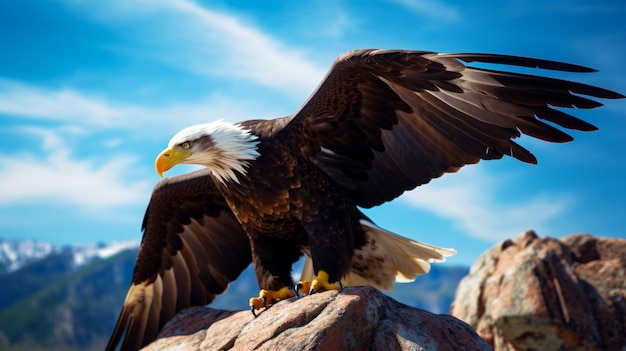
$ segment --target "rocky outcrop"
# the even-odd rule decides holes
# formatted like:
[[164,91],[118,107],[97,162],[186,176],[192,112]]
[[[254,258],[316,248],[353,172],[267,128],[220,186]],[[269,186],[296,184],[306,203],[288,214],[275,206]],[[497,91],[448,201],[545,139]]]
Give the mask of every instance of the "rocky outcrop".
[[341,292],[331,291],[282,301],[263,311],[255,319],[250,311],[222,311],[204,307],[191,308],[181,312],[165,326],[157,340],[143,350],[364,350],[490,350],[489,346],[466,323],[447,315],[437,315],[401,304],[370,287],[348,287]]
[[526,232],[513,241],[507,240],[486,252],[472,267],[468,276],[460,282],[451,311],[453,315],[467,322],[496,350],[626,350],[626,240],[598,238],[588,235],[574,235],[558,240],[550,238],[538,238],[534,232]]

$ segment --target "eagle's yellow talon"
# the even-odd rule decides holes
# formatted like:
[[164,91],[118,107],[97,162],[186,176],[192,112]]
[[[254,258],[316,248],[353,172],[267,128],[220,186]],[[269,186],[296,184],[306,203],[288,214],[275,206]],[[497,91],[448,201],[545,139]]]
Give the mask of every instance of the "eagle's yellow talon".
[[341,290],[342,286],[340,281],[336,283],[329,283],[329,275],[325,271],[321,270],[318,273],[317,278],[311,282],[305,281],[298,283],[299,290],[305,294],[309,294],[316,293],[321,291],[330,290]]
[[300,298],[300,293],[302,293],[302,295],[308,295],[310,292],[310,288],[312,283],[309,281],[300,281],[296,286],[296,293]]
[[251,298],[249,301],[249,303],[250,307],[257,310],[263,308],[261,307],[265,307],[265,302],[262,298],[258,297],[256,298]]
[[258,310],[264,307],[268,307],[281,300],[293,297],[296,295],[289,287],[284,287],[277,291],[269,290],[264,289],[260,290],[259,297],[254,297],[249,300],[249,304],[252,312],[256,318],[255,310]]

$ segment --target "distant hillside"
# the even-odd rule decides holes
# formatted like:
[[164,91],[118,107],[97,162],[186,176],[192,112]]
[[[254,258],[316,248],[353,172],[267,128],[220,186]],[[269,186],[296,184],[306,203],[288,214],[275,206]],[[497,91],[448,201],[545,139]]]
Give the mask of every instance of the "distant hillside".
[[20,300],[0,312],[0,350],[24,350],[28,349],[51,350],[101,350],[112,329],[129,283],[136,254],[136,250],[127,250],[110,258],[97,261],[46,285],[33,294]]
[[29,240],[19,241],[0,240],[0,287],[2,292],[0,296],[0,312],[14,303],[39,291],[43,288],[72,274],[94,262],[113,256],[119,252],[129,249],[136,253],[139,243],[131,241],[108,244],[97,244],[65,246],[53,246],[50,242]]
[[[0,345],[0,350],[102,350],[114,325],[128,288],[137,251],[136,249],[124,250],[112,256],[92,254],[83,266],[76,266],[75,254],[69,247],[29,264],[10,274],[0,274]],[[401,302],[437,313],[447,313],[458,282],[468,272],[467,268],[450,267],[434,264],[431,274],[420,276],[416,282],[408,284],[396,284],[396,289],[388,294]],[[211,307],[221,309],[248,309],[248,299],[258,293],[258,287],[253,269],[249,266],[230,287],[226,293],[215,300]]]
[[463,277],[469,273],[469,267],[456,267],[443,265],[433,264],[430,272],[425,275],[419,276],[415,282],[411,283],[396,283],[393,291],[383,292],[387,295],[407,305],[420,308],[435,313],[442,314],[448,314],[450,310],[450,306],[454,298],[456,288]]
[[25,264],[19,269],[11,273],[0,274],[2,293],[0,296],[0,311],[10,306],[20,300],[65,277],[74,270],[72,253],[68,250],[58,252],[50,251],[46,257],[37,260],[33,260]]

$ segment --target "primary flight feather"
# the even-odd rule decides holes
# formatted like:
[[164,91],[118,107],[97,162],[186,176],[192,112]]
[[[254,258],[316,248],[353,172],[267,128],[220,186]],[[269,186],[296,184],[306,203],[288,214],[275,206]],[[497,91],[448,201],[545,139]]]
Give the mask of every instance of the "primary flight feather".
[[343,285],[369,284],[382,289],[392,289],[394,281],[411,281],[431,268],[428,262],[441,261],[456,251],[409,240],[379,228],[358,209],[379,205],[437,177],[484,159],[498,159],[508,155],[529,163],[537,163],[533,154],[512,140],[523,134],[551,142],[565,142],[573,139],[557,127],[586,131],[596,130],[594,126],[566,113],[563,108],[594,108],[602,105],[592,98],[618,99],[623,95],[601,88],[558,79],[468,66],[473,62],[576,72],[593,72],[586,67],[545,60],[494,54],[441,54],[432,52],[389,50],[356,50],[340,55],[318,88],[294,115],[270,120],[251,120],[233,124],[221,121],[189,127],[176,134],[155,162],[160,175],[178,163],[202,164],[206,169],[163,180],[155,187],[143,221],[144,235],[133,273],[132,283],[106,350],[114,350],[121,341],[121,350],[136,350],[154,340],[164,324],[183,308],[211,303],[252,261],[261,291],[259,297],[251,299],[252,310],[294,295],[290,266],[304,254],[311,259],[305,263],[304,280],[313,279],[311,290],[335,289]]

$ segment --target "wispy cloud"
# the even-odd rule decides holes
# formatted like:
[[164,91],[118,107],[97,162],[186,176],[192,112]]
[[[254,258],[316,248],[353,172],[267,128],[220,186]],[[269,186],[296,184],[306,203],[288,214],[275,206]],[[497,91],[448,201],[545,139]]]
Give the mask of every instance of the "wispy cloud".
[[326,70],[305,58],[305,52],[289,47],[270,35],[231,14],[212,10],[196,2],[185,0],[170,0],[150,1],[130,0],[128,1],[107,1],[105,7],[94,5],[94,1],[86,2],[68,1],[73,5],[77,5],[92,17],[100,20],[105,24],[117,24],[121,21],[132,23],[145,23],[141,30],[126,32],[126,36],[135,36],[135,40],[144,47],[129,48],[130,52],[142,51],[146,55],[181,69],[211,76],[225,76],[254,81],[261,85],[274,88],[289,94],[305,94],[311,91],[323,76]]
[[19,126],[8,129],[10,132],[33,136],[41,140],[41,150],[49,152],[65,148],[64,140],[67,140],[67,136],[72,135],[76,136],[85,135],[86,132],[83,128],[75,126],[66,126],[60,127],[55,130],[31,125],[24,126]]
[[446,22],[458,22],[461,18],[461,13],[456,7],[449,5],[442,1],[438,0],[391,0],[391,1],[403,6],[417,15],[421,17],[427,17],[431,20]]
[[7,79],[0,78],[0,115],[37,121],[52,121],[70,128],[89,127],[96,127],[102,130],[113,128],[118,129],[122,128],[136,132],[137,137],[141,138],[147,134],[162,136],[161,132],[167,135],[191,124],[202,123],[216,119],[223,119],[235,122],[246,119],[277,117],[279,111],[263,102],[252,100],[243,100],[239,98],[230,98],[217,93],[191,103],[174,103],[166,105],[155,103],[148,105],[140,105],[106,99],[101,96],[92,96],[71,88],[54,89]]
[[20,130],[41,138],[43,153],[25,152],[17,152],[9,156],[0,156],[0,206],[23,204],[32,202],[74,205],[86,210],[101,210],[144,203],[151,186],[148,182],[142,181],[127,182],[122,178],[133,166],[136,158],[126,155],[113,155],[109,158],[100,162],[76,159],[63,143],[64,137],[57,132],[47,129],[33,127]]
[[33,118],[60,121],[82,121],[94,125],[104,125],[119,124],[123,119],[123,113],[117,109],[100,100],[87,97],[73,89],[60,89],[56,90],[37,87],[12,80],[0,78],[0,114],[15,115]]
[[454,225],[473,236],[491,241],[496,241],[517,236],[521,232],[530,229],[543,233],[549,233],[550,221],[565,211],[571,199],[567,195],[538,193],[534,195],[516,197],[516,201],[508,201],[497,195],[507,191],[506,186],[513,183],[503,175],[499,175],[505,178],[497,178],[488,174],[479,166],[470,166],[462,169],[459,173],[446,175],[404,195],[403,199],[413,205],[453,221]]

